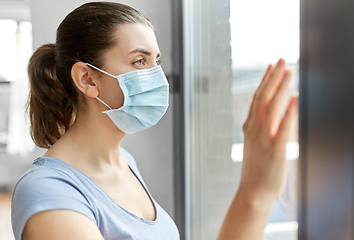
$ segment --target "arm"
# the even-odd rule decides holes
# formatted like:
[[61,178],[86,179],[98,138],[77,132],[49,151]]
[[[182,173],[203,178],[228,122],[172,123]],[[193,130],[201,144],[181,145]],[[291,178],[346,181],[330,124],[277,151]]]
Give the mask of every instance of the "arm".
[[291,75],[289,71],[285,69],[285,61],[280,59],[276,67],[269,66],[260,86],[255,93],[248,117],[243,128],[245,136],[244,151],[244,156],[241,179],[239,188],[228,210],[218,236],[217,240],[244,240],[261,240],[265,226],[266,226],[273,202],[279,194],[284,176],[286,162],[285,158],[286,150],[286,143],[288,139],[291,127],[297,114],[298,104],[298,99],[296,95],[292,97],[285,114],[281,119],[280,108],[283,100],[286,94]]
[[77,212],[69,210],[52,210],[40,212],[36,214],[29,218],[23,232],[22,237],[23,240],[63,240],[61,239],[70,240],[75,240],[79,239],[86,240],[104,240],[98,228],[94,222],[89,218]]

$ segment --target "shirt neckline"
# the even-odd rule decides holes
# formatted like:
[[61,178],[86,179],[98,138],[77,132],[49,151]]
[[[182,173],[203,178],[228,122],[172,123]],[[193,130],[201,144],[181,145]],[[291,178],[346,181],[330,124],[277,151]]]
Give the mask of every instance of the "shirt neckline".
[[148,195],[149,198],[153,205],[155,212],[155,220],[152,221],[147,219],[142,218],[129,211],[120,205],[109,196],[96,182],[87,175],[81,171],[75,168],[63,161],[57,158],[53,157],[40,157],[36,159],[34,163],[39,160],[42,159],[47,160],[45,161],[51,160],[55,160],[81,174],[97,187],[96,188],[106,196],[113,204],[115,206],[122,210],[129,215],[134,218],[151,225],[156,224],[158,221],[158,215],[157,205],[151,194],[143,182],[135,172],[127,160],[127,163],[131,172],[132,172]]

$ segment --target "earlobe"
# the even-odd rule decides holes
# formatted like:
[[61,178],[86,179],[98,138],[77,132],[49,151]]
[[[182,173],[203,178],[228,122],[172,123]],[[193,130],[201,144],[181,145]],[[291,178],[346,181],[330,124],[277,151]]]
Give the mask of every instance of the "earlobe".
[[85,63],[81,62],[77,62],[72,66],[71,71],[71,76],[77,88],[83,93],[87,96],[93,98],[97,97],[99,92],[98,93],[98,88],[96,83],[89,68]]

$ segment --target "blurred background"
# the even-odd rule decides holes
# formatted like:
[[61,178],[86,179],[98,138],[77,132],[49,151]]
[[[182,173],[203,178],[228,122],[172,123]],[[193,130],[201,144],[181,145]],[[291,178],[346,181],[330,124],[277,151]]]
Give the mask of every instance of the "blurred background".
[[[335,1],[326,0],[324,5],[319,0],[301,1],[301,27],[301,62],[300,57],[300,0],[125,0],[119,2],[132,6],[146,15],[156,27],[156,35],[162,55],[162,66],[171,85],[169,110],[158,125],[148,130],[126,137],[122,146],[132,153],[136,160],[141,173],[152,195],[177,223],[182,239],[193,240],[204,240],[215,239],[223,218],[239,183],[243,157],[243,127],[253,94],[269,64],[274,63],[281,57],[285,59],[293,74],[288,94],[300,90],[300,130],[294,127],[287,149],[287,174],[282,193],[275,202],[264,235],[266,240],[321,239],[351,239],[353,218],[344,213],[344,209],[354,213],[351,202],[354,195],[351,189],[353,182],[352,153],[349,149],[353,142],[351,120],[352,99],[349,91],[354,88],[346,82],[354,76],[335,75],[343,72],[340,67],[347,69],[353,61],[351,44],[354,37],[348,33],[354,22],[348,9],[354,9],[352,4],[343,0]],[[0,0],[0,220],[0,240],[13,240],[10,222],[10,207],[11,193],[16,183],[36,158],[46,151],[34,145],[28,133],[28,120],[24,110],[28,91],[28,80],[26,74],[26,66],[31,53],[42,44],[55,42],[56,28],[69,12],[87,1],[79,0]],[[348,200],[344,203],[329,191],[341,189],[334,184],[325,188],[319,188],[324,177],[331,178],[327,170],[339,166],[330,164],[341,159],[348,172],[344,175],[344,184],[336,178]],[[337,206],[336,219],[343,225],[336,225],[334,232],[345,232],[342,238],[328,238],[330,234],[308,238],[307,229],[330,229],[331,220],[324,225],[311,223],[321,223],[329,206]],[[346,142],[333,151],[334,142],[345,135]],[[336,126],[348,126],[349,132],[335,131]],[[342,99],[340,103],[343,111],[339,111],[335,103],[340,95]],[[336,152],[347,153],[339,159],[335,156]],[[330,167],[322,169],[323,164],[318,161],[327,162]],[[327,200],[317,209],[317,201]],[[299,165],[299,130],[301,151]],[[339,45],[337,39],[348,39]],[[343,71],[349,75],[353,71]],[[312,125],[314,130],[307,131]],[[340,65],[344,60],[348,64]],[[316,116],[322,117],[320,122]],[[328,50],[332,48],[340,51]]]

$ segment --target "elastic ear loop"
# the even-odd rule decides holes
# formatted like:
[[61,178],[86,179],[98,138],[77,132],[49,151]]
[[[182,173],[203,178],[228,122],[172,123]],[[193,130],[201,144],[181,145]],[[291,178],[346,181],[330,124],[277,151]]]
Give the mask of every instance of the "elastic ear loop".
[[97,97],[95,98],[98,100],[106,106],[111,110],[113,109],[107,104],[99,98]]
[[86,63],[87,65],[101,72],[110,76],[114,78],[118,78],[117,77],[102,70],[97,67],[94,66],[89,63]]
[[[110,76],[114,78],[117,78],[113,75],[108,73],[89,63],[84,63],[91,67],[101,72]],[[98,100],[106,106],[111,110],[113,109],[107,104],[99,98],[97,97],[95,98]]]

